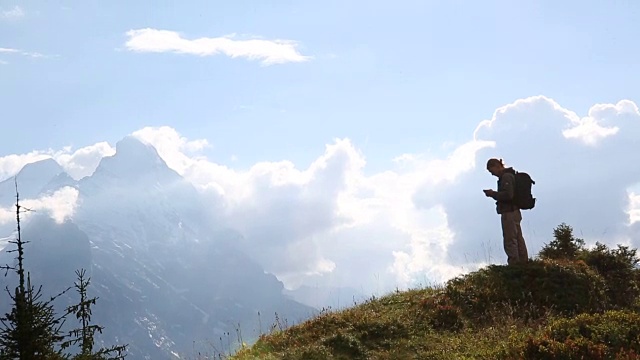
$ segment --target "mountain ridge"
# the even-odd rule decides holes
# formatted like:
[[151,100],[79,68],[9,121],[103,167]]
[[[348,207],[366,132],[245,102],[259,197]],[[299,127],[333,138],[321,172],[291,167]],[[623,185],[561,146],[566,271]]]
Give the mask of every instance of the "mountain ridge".
[[[175,353],[188,354],[193,348],[193,341],[213,341],[230,333],[240,324],[245,331],[245,342],[257,338],[259,325],[273,323],[279,317],[297,321],[311,316],[316,310],[293,300],[283,293],[284,286],[274,275],[266,273],[257,263],[233,245],[242,234],[220,225],[194,186],[168,166],[153,147],[133,137],[127,137],[118,142],[115,154],[102,159],[93,174],[76,181],[64,172],[42,171],[43,175],[32,188],[39,188],[35,197],[52,193],[66,186],[71,186],[78,190],[78,204],[72,217],[60,224],[35,217],[25,220],[23,228],[26,236],[38,239],[25,248],[27,262],[32,251],[35,258],[50,259],[39,264],[30,263],[34,283],[61,284],[55,279],[68,279],[70,270],[65,267],[65,274],[50,267],[58,261],[73,263],[75,243],[65,242],[64,238],[85,239],[89,254],[81,256],[90,260],[88,272],[92,277],[91,295],[100,298],[93,315],[96,321],[107,328],[98,341],[106,343],[130,343],[131,358],[176,358]],[[43,164],[54,169],[52,161]],[[230,338],[229,343],[233,345],[238,341]]]

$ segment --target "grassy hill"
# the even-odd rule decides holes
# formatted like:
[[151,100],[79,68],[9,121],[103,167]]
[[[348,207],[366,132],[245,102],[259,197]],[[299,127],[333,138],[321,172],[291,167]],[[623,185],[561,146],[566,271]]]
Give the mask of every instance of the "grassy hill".
[[515,266],[489,266],[480,270],[451,280],[441,287],[397,292],[378,298],[372,298],[364,303],[342,311],[326,311],[309,321],[264,335],[251,347],[240,350],[231,359],[236,360],[267,359],[305,360],[348,359],[640,359],[640,275],[636,251],[619,245],[615,250],[599,243],[592,249],[585,248],[583,240],[574,238],[570,226],[563,224],[554,230],[555,239],[544,247],[537,258],[526,264]]

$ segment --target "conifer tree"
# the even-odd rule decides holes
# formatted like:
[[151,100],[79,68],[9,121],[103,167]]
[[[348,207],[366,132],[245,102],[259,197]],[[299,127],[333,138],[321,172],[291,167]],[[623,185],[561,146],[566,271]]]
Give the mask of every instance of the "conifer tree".
[[28,272],[25,279],[24,256],[24,246],[29,241],[24,241],[21,236],[21,223],[20,214],[30,209],[23,208],[20,204],[17,182],[15,182],[16,188],[16,210],[17,232],[16,238],[8,242],[17,247],[8,253],[17,253],[15,266],[5,265],[0,268],[5,270],[5,278],[9,272],[15,272],[18,276],[18,284],[13,292],[6,286],[5,290],[11,299],[12,305],[10,312],[0,318],[0,360],[48,360],[63,359],[60,351],[56,349],[56,345],[64,339],[61,329],[64,322],[64,317],[57,317],[52,304],[55,299],[64,293],[59,294],[47,301],[42,300],[41,287],[37,290],[32,286]]
[[80,296],[80,302],[67,308],[67,314],[74,314],[81,324],[81,327],[70,331],[68,335],[69,339],[62,344],[63,349],[73,345],[79,344],[81,352],[72,358],[75,360],[115,360],[125,359],[123,354],[127,346],[113,346],[109,348],[100,348],[97,352],[93,352],[94,342],[94,336],[96,332],[102,333],[103,327],[95,324],[91,324],[91,319],[92,313],[91,306],[96,304],[97,297],[88,298],[87,291],[90,282],[90,278],[85,278],[86,271],[83,269],[75,271],[78,279],[74,286]]
[[539,257],[545,259],[560,259],[575,260],[580,253],[584,248],[585,243],[583,239],[577,238],[573,235],[573,228],[565,223],[562,223],[554,229],[554,239],[549,244],[545,244],[539,253]]
[[[76,271],[78,281],[74,285],[80,296],[80,302],[67,308],[66,312],[61,316],[57,316],[52,303],[72,288],[70,287],[46,301],[42,300],[42,285],[37,290],[32,286],[29,273],[25,271],[24,261],[25,245],[30,242],[22,239],[21,222],[21,214],[30,210],[21,205],[16,181],[16,210],[17,234],[15,239],[8,242],[16,248],[6,252],[17,253],[14,265],[0,265],[0,270],[4,270],[5,277],[11,272],[17,274],[18,284],[12,293],[7,285],[5,289],[12,303],[11,310],[0,318],[0,360],[61,360],[65,359],[82,360],[123,360],[127,345],[102,348],[93,352],[95,332],[102,333],[103,327],[91,323],[92,307],[98,298],[88,298],[87,289],[90,283],[90,278],[85,278],[86,271],[84,269]],[[65,336],[61,329],[69,314],[75,314],[81,324],[80,328],[71,331]],[[62,354],[62,351],[73,345],[80,345],[80,351],[76,355]]]

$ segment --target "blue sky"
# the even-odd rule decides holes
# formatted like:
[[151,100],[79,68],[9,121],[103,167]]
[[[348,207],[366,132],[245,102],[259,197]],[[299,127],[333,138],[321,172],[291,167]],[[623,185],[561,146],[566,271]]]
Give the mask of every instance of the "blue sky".
[[[638,164],[640,129],[640,50],[638,45],[640,2],[628,1],[465,1],[227,1],[162,2],[158,1],[2,1],[0,8],[0,179],[15,174],[24,163],[52,156],[76,179],[90,174],[103,156],[113,155],[115,143],[130,133],[155,146],[165,161],[223,209],[217,219],[243,233],[246,250],[290,288],[303,284],[346,285],[372,291],[382,283],[388,289],[426,279],[441,280],[487,263],[504,263],[498,216],[480,190],[496,184],[484,169],[486,158],[496,156],[534,176],[540,206],[524,215],[523,227],[531,255],[536,253],[558,224],[568,221],[587,242],[640,244],[640,170],[626,164]],[[79,193],[72,188],[41,202],[57,214],[72,216]]]
[[[366,153],[369,171],[384,168],[397,154],[426,151],[442,154],[442,143],[467,141],[477,121],[489,118],[496,107],[524,97],[543,94],[582,114],[594,103],[639,98],[640,52],[635,44],[640,3],[629,1],[602,2],[510,1],[348,1],[235,1],[231,2],[99,1],[3,1],[0,8],[6,12],[19,6],[22,16],[0,20],[0,47],[36,52],[53,57],[33,58],[11,54],[0,54],[0,86],[3,130],[0,134],[0,153],[22,153],[36,148],[81,146],[99,141],[113,142],[144,126],[170,125],[188,137],[206,137],[212,145],[207,154],[218,162],[231,164],[233,154],[239,159],[234,166],[247,167],[259,160],[289,159],[305,167],[325,144],[335,137],[348,137]],[[166,53],[136,53],[125,50],[126,31],[145,28],[179,32],[184,38],[217,37],[232,33],[297,41],[300,54],[314,57],[306,62],[260,66],[260,62],[220,55],[204,57]]]

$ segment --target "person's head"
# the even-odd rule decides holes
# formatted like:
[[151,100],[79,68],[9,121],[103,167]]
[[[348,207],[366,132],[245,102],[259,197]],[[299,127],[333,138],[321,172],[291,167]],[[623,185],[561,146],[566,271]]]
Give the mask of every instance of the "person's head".
[[487,170],[494,176],[499,177],[504,169],[504,165],[501,159],[492,158],[487,161]]

